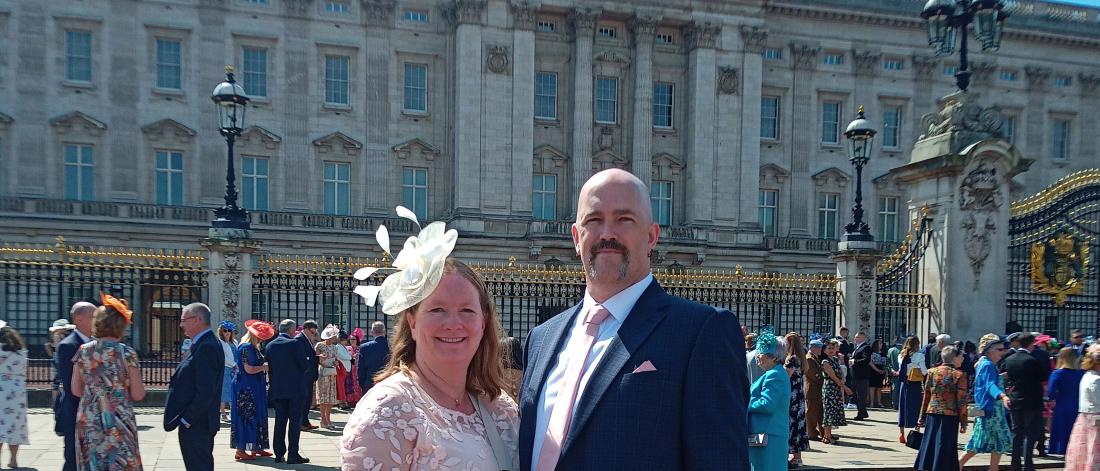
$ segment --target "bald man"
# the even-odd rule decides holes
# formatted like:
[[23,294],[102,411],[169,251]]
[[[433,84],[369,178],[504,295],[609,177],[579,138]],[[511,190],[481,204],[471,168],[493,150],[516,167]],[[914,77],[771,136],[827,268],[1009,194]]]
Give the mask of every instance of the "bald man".
[[76,463],[75,424],[80,398],[72,394],[71,387],[73,372],[73,358],[82,345],[92,340],[92,328],[96,306],[91,303],[82,301],[74,304],[70,310],[70,318],[76,327],[73,331],[58,344],[56,354],[54,358],[62,383],[62,389],[58,406],[55,410],[55,434],[64,437],[64,462],[63,471],[76,471],[77,467]]
[[658,240],[660,228],[653,220],[649,192],[641,181],[628,172],[614,169],[597,173],[581,188],[572,238],[586,275],[586,291],[581,302],[530,331],[524,358],[524,375],[520,395],[520,461],[522,470],[539,471],[585,469],[618,470],[654,469],[748,471],[747,407],[748,387],[743,336],[738,318],[730,312],[668,295],[652,276],[649,257]]

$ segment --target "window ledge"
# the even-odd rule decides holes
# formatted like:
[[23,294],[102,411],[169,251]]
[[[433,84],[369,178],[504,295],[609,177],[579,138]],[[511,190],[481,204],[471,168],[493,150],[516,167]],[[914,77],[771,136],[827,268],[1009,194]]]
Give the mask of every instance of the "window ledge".
[[70,80],[66,79],[61,82],[61,85],[68,88],[82,89],[91,90],[97,89],[93,82],[80,81]]
[[268,97],[255,97],[249,96],[250,100],[249,104],[254,107],[261,108],[270,108],[271,104],[271,99]]
[[820,145],[821,149],[826,150],[832,150],[843,149],[844,146],[839,142],[833,143],[821,142]]
[[422,120],[430,120],[431,116],[429,112],[425,111],[403,110],[402,109],[401,114],[402,118],[407,119]]
[[763,146],[767,146],[772,147],[777,146],[781,146],[785,143],[780,139],[760,138],[760,144]]
[[535,117],[534,119],[535,125],[547,126],[556,127],[561,127],[561,121],[557,119],[553,118],[543,118]]
[[1056,167],[1065,167],[1069,165],[1071,160],[1067,159],[1051,159],[1051,165],[1055,166]]
[[324,110],[341,112],[348,111],[352,111],[353,107],[349,104],[345,104],[331,103],[325,102],[322,106],[323,111]]
[[653,134],[660,136],[678,136],[678,129],[671,127],[653,127]]
[[186,96],[182,89],[170,89],[164,88],[154,87],[151,91],[153,95],[172,97],[182,98]]
[[616,128],[620,128],[620,123],[614,122],[606,122],[594,121],[594,126],[601,127]]

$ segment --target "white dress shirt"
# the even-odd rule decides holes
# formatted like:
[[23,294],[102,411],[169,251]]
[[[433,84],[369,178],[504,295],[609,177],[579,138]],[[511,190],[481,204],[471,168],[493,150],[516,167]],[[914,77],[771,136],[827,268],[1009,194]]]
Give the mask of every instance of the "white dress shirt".
[[[585,363],[579,384],[574,405],[574,413],[593,371],[603,357],[619,329],[640,297],[653,280],[653,276],[649,273],[645,278],[616,294],[601,304],[610,314],[601,324],[596,338]],[[551,370],[546,379],[546,384],[539,399],[532,451],[532,469],[536,469],[539,457],[548,427],[551,413],[560,396],[567,396],[569,392],[561,390],[567,366],[564,361],[566,353],[564,347],[559,352]],[[563,346],[568,346],[573,336],[584,335],[586,330],[583,323],[585,315],[589,309],[598,303],[586,291],[580,310],[564,340]]]
[[1089,371],[1083,377],[1079,385],[1079,403],[1078,412],[1096,414],[1100,413],[1100,375],[1093,371]]

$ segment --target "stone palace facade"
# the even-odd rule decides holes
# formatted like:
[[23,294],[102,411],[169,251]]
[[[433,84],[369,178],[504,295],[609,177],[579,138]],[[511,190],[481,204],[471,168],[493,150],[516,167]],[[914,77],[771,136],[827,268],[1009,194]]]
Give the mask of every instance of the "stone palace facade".
[[[849,217],[855,186],[842,132],[861,105],[880,131],[865,180],[867,217],[879,241],[903,240],[910,221],[906,187],[885,174],[908,161],[924,115],[936,109],[936,99],[953,91],[957,57],[932,57],[916,0],[669,0],[665,1],[341,0],[0,0],[0,126],[0,239],[5,243],[50,242],[60,234],[71,244],[196,248],[224,192],[226,149],[209,96],[228,63],[253,99],[237,149],[238,186],[264,250],[276,253],[378,256],[372,233],[382,222],[408,233],[392,209],[402,203],[427,221],[446,220],[463,235],[457,254],[468,259],[576,263],[568,233],[578,188],[593,172],[612,167],[629,169],[650,184],[656,216],[664,227],[655,264],[785,271],[834,271],[828,256]],[[1016,0],[999,53],[972,52],[973,91],[1004,114],[1003,134],[1035,163],[1015,180],[1014,195],[1029,195],[1070,172],[1100,164],[1095,150],[1100,127],[1100,24],[1096,10]]]

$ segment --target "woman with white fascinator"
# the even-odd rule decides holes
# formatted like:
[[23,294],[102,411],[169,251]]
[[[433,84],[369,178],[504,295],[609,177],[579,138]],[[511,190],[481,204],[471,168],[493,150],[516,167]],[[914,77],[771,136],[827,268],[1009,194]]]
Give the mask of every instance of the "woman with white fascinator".
[[320,360],[318,380],[316,386],[316,399],[321,415],[321,427],[329,429],[334,428],[331,419],[331,409],[338,403],[337,390],[337,370],[336,366],[338,350],[344,348],[337,344],[339,329],[330,323],[320,334],[321,340],[315,346],[315,350]]
[[[504,392],[503,367],[499,350],[499,325],[493,301],[482,278],[463,262],[449,256],[457,240],[457,233],[438,221],[423,228],[418,235],[408,239],[392,264],[395,271],[378,286],[358,286],[355,291],[371,306],[378,300],[384,313],[397,316],[388,365],[374,377],[375,384],[359,402],[345,428],[341,442],[342,471],[386,469],[416,470],[436,468],[497,470],[518,469],[517,435],[518,417],[516,403]],[[385,252],[390,253],[388,232],[381,226],[376,237]],[[365,281],[379,269],[361,268],[354,277]],[[419,224],[412,212],[399,206],[398,214]]]

